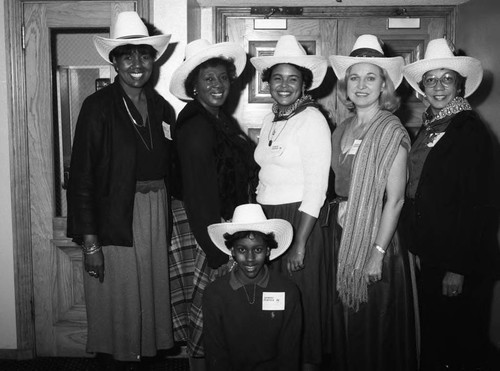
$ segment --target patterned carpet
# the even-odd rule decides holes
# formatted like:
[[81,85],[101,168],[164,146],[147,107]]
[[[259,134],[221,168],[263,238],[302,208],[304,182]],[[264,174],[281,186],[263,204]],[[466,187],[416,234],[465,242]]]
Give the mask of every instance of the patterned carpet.
[[[3,371],[95,371],[102,370],[97,360],[93,358],[38,358],[30,360],[0,360],[0,370]],[[144,370],[153,371],[189,371],[189,363],[187,358],[156,358],[149,361]]]

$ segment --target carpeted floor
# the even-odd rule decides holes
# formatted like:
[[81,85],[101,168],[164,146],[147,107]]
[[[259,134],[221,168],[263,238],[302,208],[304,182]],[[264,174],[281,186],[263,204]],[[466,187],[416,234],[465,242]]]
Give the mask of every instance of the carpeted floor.
[[[0,360],[0,370],[3,371],[97,371],[101,369],[98,364],[98,360],[94,358],[46,358],[45,357],[28,360]],[[189,371],[189,363],[187,358],[162,358],[151,359],[147,364],[147,371]]]

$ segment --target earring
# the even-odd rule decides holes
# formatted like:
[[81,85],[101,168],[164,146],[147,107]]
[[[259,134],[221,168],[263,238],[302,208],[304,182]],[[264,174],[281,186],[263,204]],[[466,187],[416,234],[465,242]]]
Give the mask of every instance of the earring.
[[197,90],[193,90],[193,95],[195,96],[199,95],[198,94]]

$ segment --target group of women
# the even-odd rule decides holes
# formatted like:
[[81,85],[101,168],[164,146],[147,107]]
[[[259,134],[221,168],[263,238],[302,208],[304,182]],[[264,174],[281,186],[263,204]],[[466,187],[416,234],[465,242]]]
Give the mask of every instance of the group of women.
[[[108,354],[127,365],[171,347],[177,342],[186,342],[192,370],[204,369],[202,299],[206,285],[232,269],[235,263],[212,244],[206,226],[229,219],[237,205],[255,201],[262,205],[267,217],[285,219],[294,226],[294,239],[288,252],[270,266],[293,280],[301,291],[303,306],[302,370],[318,370],[327,363],[339,370],[417,370],[468,369],[480,369],[487,337],[487,320],[477,312],[483,310],[493,278],[483,264],[493,265],[483,249],[491,154],[491,144],[484,125],[465,99],[478,88],[482,77],[481,63],[473,58],[455,56],[444,38],[430,41],[423,59],[405,66],[402,57],[385,57],[381,42],[375,35],[361,35],[348,56],[330,56],[342,101],[354,114],[332,130],[311,92],[322,84],[329,62],[322,56],[308,55],[294,36],[285,35],[278,40],[273,56],[253,57],[250,61],[268,85],[274,105],[264,120],[256,147],[224,108],[232,84],[246,67],[246,52],[237,44],[195,40],[186,46],[185,59],[172,76],[170,92],[187,103],[174,122],[173,111],[165,100],[154,91],[149,81],[155,60],[167,49],[169,35],[152,36],[135,12],[120,13],[110,39],[95,37],[95,44],[102,57],[113,65],[118,74],[113,84],[88,97],[81,109],[74,140],[68,194],[68,234],[82,245],[86,273],[84,280],[89,327],[87,351]],[[395,91],[404,78],[430,104],[413,145],[400,120],[393,113],[400,106]],[[408,249],[419,258],[417,279],[419,307],[416,300],[414,260]],[[334,173],[334,197],[327,197],[330,171]],[[418,321],[422,330],[421,342],[417,341]]]

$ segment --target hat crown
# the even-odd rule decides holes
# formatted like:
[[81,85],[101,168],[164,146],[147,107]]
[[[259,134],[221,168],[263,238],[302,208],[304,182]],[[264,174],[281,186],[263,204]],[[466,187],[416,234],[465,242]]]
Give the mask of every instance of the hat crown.
[[274,52],[273,56],[278,57],[286,57],[303,56],[307,55],[306,51],[293,35],[283,35],[277,42]]
[[186,60],[197,54],[201,51],[206,49],[212,45],[208,40],[204,39],[197,39],[187,44],[185,50],[185,58]]
[[424,60],[431,59],[454,58],[455,56],[453,52],[449,42],[444,38],[440,38],[429,41],[426,51],[425,50]]
[[245,204],[244,205],[240,205],[235,208],[233,215],[232,223],[240,223],[244,224],[253,223],[258,223],[267,221],[266,217],[260,204]]
[[365,35],[360,35],[355,42],[352,49],[351,54],[357,50],[362,49],[369,49],[374,50],[383,55],[384,55],[384,53],[382,49],[382,44],[380,40],[377,36],[369,34],[363,34]]
[[135,11],[127,11],[119,13],[113,26],[111,27],[110,36],[111,39],[123,39],[138,38],[149,37],[149,33],[146,26],[139,16]]

